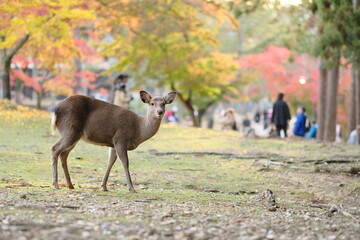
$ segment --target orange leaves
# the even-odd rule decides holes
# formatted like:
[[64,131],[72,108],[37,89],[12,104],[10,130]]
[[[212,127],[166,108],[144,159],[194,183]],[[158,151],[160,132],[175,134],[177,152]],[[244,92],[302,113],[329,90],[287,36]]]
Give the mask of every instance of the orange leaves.
[[[270,46],[262,53],[248,55],[243,57],[238,60],[239,67],[241,68],[243,78],[252,72],[258,73],[260,79],[247,85],[244,90],[247,96],[254,99],[269,91],[268,92],[274,100],[278,92],[285,92],[287,101],[299,104],[303,104],[308,103],[312,105],[316,104],[319,92],[318,87],[319,77],[318,64],[317,60],[308,55],[293,53],[292,57],[293,61],[289,60],[291,54],[289,50],[281,47]],[[343,123],[346,122],[346,107],[348,103],[346,101],[349,89],[350,79],[350,68],[347,66],[340,69],[339,95],[338,120]],[[299,79],[306,80],[301,84]]]
[[98,76],[99,78],[99,74],[86,70],[86,71],[79,72],[75,73],[75,77],[82,77],[86,79],[90,82],[94,82],[95,81]]
[[12,69],[11,71],[11,75],[10,76],[11,82],[14,82],[16,78],[17,79],[23,82],[24,85],[26,86],[34,89],[34,91],[39,92],[42,90],[37,78],[31,77],[26,74],[21,70],[16,69]]
[[76,47],[80,50],[82,54],[86,56],[89,55],[96,54],[96,51],[90,46],[89,42],[75,37],[74,39],[74,43]]
[[266,80],[266,83],[271,96],[275,97],[279,91],[285,91],[289,77],[286,67],[290,56],[290,51],[284,48],[273,46],[268,46],[264,52],[256,54],[251,54],[240,58],[238,61],[240,68],[247,72],[255,70],[259,72],[261,77]]
[[57,76],[52,79],[51,80],[44,83],[44,89],[48,91],[53,91],[55,95],[63,95],[68,96],[72,95],[73,91],[72,89],[75,85],[75,83],[72,79],[68,78],[63,78],[59,76]]

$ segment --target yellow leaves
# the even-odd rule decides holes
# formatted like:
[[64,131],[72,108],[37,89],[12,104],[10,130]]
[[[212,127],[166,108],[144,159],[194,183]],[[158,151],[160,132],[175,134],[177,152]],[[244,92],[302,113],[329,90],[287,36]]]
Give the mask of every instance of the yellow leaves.
[[202,27],[203,28],[197,28],[190,34],[192,34],[197,37],[204,40],[210,44],[214,46],[218,46],[219,44],[219,43],[213,32],[208,29],[206,29]]
[[57,16],[62,19],[70,19],[85,20],[89,20],[96,19],[96,15],[92,12],[88,10],[85,10],[77,8],[71,9],[63,8],[57,12]]
[[54,89],[54,94],[57,96],[62,95],[69,96],[73,94],[73,89],[70,87],[65,85],[61,85],[61,86],[56,87],[56,89]]
[[12,104],[9,100],[0,100],[0,119],[8,123],[11,123],[15,125],[20,125],[29,124],[30,121],[41,121],[49,118],[49,114],[46,112],[26,107],[19,105]]
[[9,48],[17,41],[17,37],[13,35],[9,35],[11,36],[5,37],[5,40],[4,41],[0,41],[0,49],[5,49]]

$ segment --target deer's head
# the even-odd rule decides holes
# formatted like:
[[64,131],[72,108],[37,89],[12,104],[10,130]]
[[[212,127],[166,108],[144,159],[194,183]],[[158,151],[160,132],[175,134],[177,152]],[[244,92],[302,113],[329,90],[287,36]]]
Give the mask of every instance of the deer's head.
[[160,119],[164,116],[165,110],[165,105],[170,104],[173,102],[176,96],[176,92],[171,92],[164,96],[165,97],[154,96],[156,97],[151,97],[151,95],[145,91],[140,91],[140,96],[141,100],[149,106],[148,114],[158,119]]

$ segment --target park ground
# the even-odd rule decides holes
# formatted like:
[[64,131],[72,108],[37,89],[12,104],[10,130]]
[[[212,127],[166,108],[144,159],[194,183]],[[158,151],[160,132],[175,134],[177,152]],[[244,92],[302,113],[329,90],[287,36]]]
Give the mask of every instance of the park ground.
[[360,164],[360,147],[339,144],[327,144],[295,139],[244,139],[239,133],[231,131],[217,131],[162,125],[157,135],[129,153],[131,174],[137,194],[128,192],[122,166],[119,161],[115,163],[109,179],[108,192],[101,191],[100,185],[107,166],[107,148],[80,142],[69,156],[69,167],[75,190],[67,189],[60,163],[59,170],[61,189],[56,190],[52,188],[50,149],[59,137],[58,133],[53,136],[50,132],[48,113],[11,105],[3,101],[0,105],[0,239],[177,239],[360,239],[360,177],[356,171]]

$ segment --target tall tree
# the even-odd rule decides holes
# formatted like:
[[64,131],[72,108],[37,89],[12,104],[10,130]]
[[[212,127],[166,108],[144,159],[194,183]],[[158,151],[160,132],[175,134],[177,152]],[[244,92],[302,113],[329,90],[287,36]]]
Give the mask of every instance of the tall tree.
[[84,8],[85,0],[79,0],[72,1],[60,0],[56,2],[48,0],[44,1],[32,1],[10,0],[5,0],[0,6],[0,44],[1,62],[3,93],[3,98],[11,99],[10,84],[10,66],[12,58],[29,42],[42,48],[42,55],[49,55],[49,52],[46,52],[46,48],[56,48],[62,51],[70,51],[68,46],[72,46],[72,26],[80,21],[87,19],[93,19],[94,15],[88,9]]
[[328,79],[326,93],[327,97],[326,98],[326,105],[325,109],[326,113],[325,117],[324,134],[324,139],[325,141],[334,142],[336,139],[336,135],[337,113],[337,99],[338,93],[339,71],[339,63],[335,63],[333,67],[328,71]]
[[177,91],[180,101],[188,111],[194,126],[199,126],[199,120],[195,115],[195,111],[207,106],[221,98],[225,88],[236,82],[231,80],[234,67],[232,56],[219,53],[216,33],[225,20],[232,22],[232,18],[227,10],[221,6],[200,0],[183,1],[175,0],[171,1],[149,1],[138,4],[134,2],[119,2],[115,4],[103,4],[106,14],[113,17],[105,19],[107,25],[111,30],[116,39],[106,47],[104,53],[108,56],[120,56],[119,63],[108,71],[131,71],[139,86],[151,84],[157,86],[164,86]]
[[359,54],[360,48],[360,44],[358,40],[360,33],[360,18],[360,1],[356,0],[352,0],[352,7],[353,13],[349,15],[350,20],[348,24],[347,33],[347,39],[346,37],[348,47],[346,52],[347,57],[352,63],[352,70],[350,90],[350,101],[348,116],[348,128],[349,132],[356,128],[357,125],[360,125],[360,78],[359,74],[360,64],[360,58]]
[[[324,141],[328,141],[330,142],[335,141],[336,133],[336,126],[337,120],[336,116],[337,110],[337,102],[339,74],[339,67],[341,54],[341,50],[345,43],[344,38],[344,30],[343,26],[346,22],[344,17],[348,10],[348,3],[332,0],[334,1],[322,0],[316,0],[309,5],[310,9],[316,14],[318,21],[319,36],[315,43],[314,54],[324,60],[326,69],[328,68],[326,90],[326,98],[320,98],[327,101],[320,104],[321,109],[318,109],[322,114],[324,110],[322,109],[325,105],[325,115],[322,115],[324,121],[318,123],[321,129],[324,128]],[[319,91],[325,91],[323,88]],[[324,88],[324,85],[319,86]],[[320,138],[322,137],[322,132]]]
[[324,59],[320,58],[319,70],[320,74],[319,85],[318,102],[317,107],[317,122],[318,124],[317,139],[323,142],[324,138],[325,127],[326,113],[327,93],[328,73],[326,68],[325,67]]

